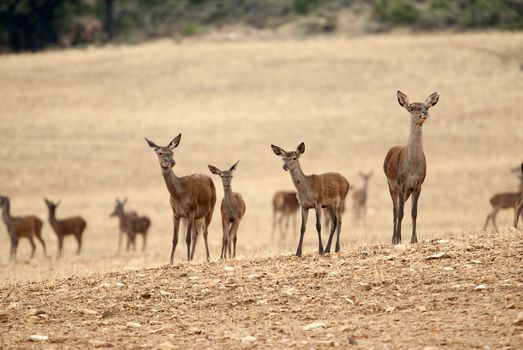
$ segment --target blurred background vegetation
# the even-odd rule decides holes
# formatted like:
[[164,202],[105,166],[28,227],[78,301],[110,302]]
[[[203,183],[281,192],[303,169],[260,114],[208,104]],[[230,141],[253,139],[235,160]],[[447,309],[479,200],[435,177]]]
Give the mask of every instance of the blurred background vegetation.
[[[90,44],[117,43],[134,43],[161,37],[179,38],[203,34],[229,26],[240,26],[254,30],[276,30],[282,26],[293,24],[301,29],[300,33],[305,35],[347,31],[351,21],[358,22],[358,33],[394,30],[398,27],[406,27],[415,30],[449,29],[456,30],[486,28],[523,29],[523,0],[117,0],[0,0],[0,51],[35,51],[51,47],[66,47]],[[341,12],[351,16],[340,16]]]

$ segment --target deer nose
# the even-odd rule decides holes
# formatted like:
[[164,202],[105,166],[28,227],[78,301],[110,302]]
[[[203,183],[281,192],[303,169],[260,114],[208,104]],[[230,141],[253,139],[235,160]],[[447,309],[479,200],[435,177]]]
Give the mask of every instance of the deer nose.
[[288,168],[286,164],[283,165],[283,170],[288,171]]

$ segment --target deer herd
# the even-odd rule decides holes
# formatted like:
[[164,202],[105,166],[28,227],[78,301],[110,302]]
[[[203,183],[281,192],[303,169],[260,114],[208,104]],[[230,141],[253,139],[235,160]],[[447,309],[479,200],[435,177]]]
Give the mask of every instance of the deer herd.
[[[287,151],[277,145],[271,145],[272,151],[283,160],[283,170],[289,172],[295,191],[279,191],[274,194],[272,202],[273,210],[272,238],[278,226],[280,241],[284,239],[291,221],[296,233],[296,217],[301,208],[301,225],[296,255],[300,257],[310,208],[314,210],[318,237],[318,254],[330,253],[334,238],[337,239],[333,250],[339,253],[342,221],[347,196],[351,188],[348,180],[338,172],[306,175],[301,168],[300,159],[305,154],[305,145],[302,141],[295,150]],[[426,160],[423,148],[422,129],[429,116],[429,110],[438,103],[439,96],[435,91],[423,102],[410,102],[405,94],[398,90],[397,95],[398,102],[410,115],[410,134],[406,146],[394,146],[386,154],[383,166],[393,206],[392,244],[401,244],[401,232],[405,203],[412,195],[411,219],[412,223],[411,243],[417,243],[416,225],[418,201],[426,174]],[[172,152],[181,142],[181,133],[166,146],[160,146],[146,138],[146,142],[156,153],[163,178],[169,195],[173,221],[173,230],[170,263],[173,263],[179,234],[180,224],[184,224],[187,253],[187,260],[193,260],[198,236],[203,235],[207,261],[209,260],[208,232],[217,198],[212,177],[202,174],[178,176],[172,171],[176,163]],[[246,212],[246,204],[241,194],[232,191],[232,178],[239,164],[238,160],[228,170],[221,170],[215,166],[208,165],[209,171],[221,178],[224,196],[220,208],[223,234],[220,259],[235,258],[238,232],[240,223]],[[11,241],[10,259],[14,261],[20,238],[28,238],[32,249],[31,258],[35,255],[35,238],[40,242],[46,255],[46,244],[42,237],[43,221],[36,216],[11,216],[10,198],[0,195],[0,206],[4,223]],[[117,199],[111,216],[119,219],[118,251],[121,250],[123,236],[127,236],[127,251],[131,248],[136,251],[136,236],[142,235],[142,251],[146,248],[147,236],[151,223],[150,219],[133,211],[125,211],[126,200]],[[77,243],[77,255],[81,252],[83,234],[87,226],[86,220],[80,216],[57,219],[56,210],[60,203],[44,198],[49,214],[48,220],[57,237],[58,243],[58,257],[63,256],[63,245],[65,236],[73,236]],[[523,162],[520,168],[514,169],[520,179],[519,191],[498,193],[490,198],[492,210],[486,217],[485,230],[490,220],[497,231],[496,216],[501,209],[514,208],[514,227],[517,228],[519,217],[523,217]],[[362,187],[352,191],[354,220],[358,224],[365,224],[369,181],[373,172],[360,173],[363,183]],[[329,233],[325,247],[322,241],[322,214]]]

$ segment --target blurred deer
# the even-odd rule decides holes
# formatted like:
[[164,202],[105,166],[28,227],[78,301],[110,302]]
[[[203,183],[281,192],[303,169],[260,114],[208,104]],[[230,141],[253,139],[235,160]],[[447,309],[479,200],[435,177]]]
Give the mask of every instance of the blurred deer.
[[367,207],[366,207],[368,195],[368,183],[370,178],[374,173],[371,171],[366,174],[359,171],[359,176],[363,178],[364,183],[362,188],[355,189],[352,195],[353,201],[353,209],[355,221],[359,224],[363,221],[363,225],[366,225],[366,215]]
[[139,216],[135,211],[125,212],[124,207],[127,201],[127,198],[120,202],[117,198],[114,210],[110,215],[110,217],[119,217],[119,223],[120,232],[119,241],[119,246],[118,251],[121,251],[122,236],[125,232],[127,236],[127,246],[126,251],[128,251],[132,245],[134,252],[136,249],[136,236],[141,233],[143,240],[142,251],[145,251],[147,240],[147,236],[151,223],[150,219],[146,216]]
[[412,230],[411,243],[417,243],[416,227],[417,209],[418,200],[421,192],[421,187],[424,181],[426,174],[426,161],[423,149],[422,140],[422,126],[429,116],[429,109],[438,103],[439,95],[435,92],[428,97],[424,102],[418,102],[410,103],[406,95],[398,90],[397,95],[399,104],[406,109],[410,115],[411,121],[411,128],[407,146],[396,146],[390,149],[387,154],[384,161],[384,171],[387,178],[390,193],[393,204],[393,220],[394,224],[393,231],[392,244],[397,244],[401,243],[401,227],[404,214],[404,205],[412,193],[412,209],[411,213],[412,221]]
[[58,238],[58,257],[63,256],[63,245],[64,237],[68,235],[74,235],[77,242],[77,248],[76,255],[80,254],[82,246],[82,236],[85,229],[87,225],[86,221],[81,217],[77,216],[61,219],[56,219],[56,208],[59,206],[60,202],[55,203],[51,201],[46,198],[44,198],[49,214],[49,222],[51,226],[55,232]]
[[[293,232],[296,233],[296,215],[300,206],[297,199],[297,193],[294,191],[277,191],[273,196],[272,202],[273,210],[273,215],[272,238],[274,241],[274,237],[277,221],[278,225],[280,234],[280,240],[284,240],[286,234],[288,230],[291,219],[293,223]],[[283,226],[283,220],[286,219],[285,228],[284,230]]]
[[12,216],[10,212],[10,201],[8,197],[4,196],[0,196],[0,206],[2,209],[2,216],[11,240],[10,259],[15,261],[18,244],[20,238],[28,238],[32,249],[31,254],[31,258],[33,258],[35,253],[36,247],[34,241],[35,236],[41,243],[44,251],[44,255],[46,255],[46,246],[41,234],[43,223],[39,218],[33,215],[18,217]]
[[[229,170],[221,170],[214,166],[208,165],[209,169],[212,173],[221,177],[224,190],[224,197],[221,203],[221,211],[223,235],[222,242],[221,259],[227,259],[227,252],[230,259],[236,256],[237,233],[240,222],[246,211],[246,205],[240,193],[232,192],[231,182],[238,163],[237,161]],[[234,247],[232,255],[231,254],[231,242]]]
[[[296,252],[296,256],[302,256],[302,247],[304,235],[306,228],[309,209],[314,208],[316,213],[316,226],[318,234],[319,254],[329,253],[335,231],[337,230],[337,237],[336,241],[335,252],[339,252],[340,248],[340,237],[342,221],[342,210],[346,195],[349,189],[349,183],[341,174],[332,172],[316,175],[305,175],[302,170],[299,161],[300,156],[305,152],[305,145],[303,142],[298,145],[297,150],[288,152],[284,150],[279,146],[271,145],[273,152],[282,158],[284,164],[283,169],[290,172],[290,174],[297,191],[297,197],[302,210],[302,220],[299,244]],[[332,222],[330,234],[325,250],[323,248],[321,234],[321,222],[322,208],[328,208],[331,216]]]
[[522,162],[520,167],[521,175],[519,176],[520,180],[520,187],[521,195],[519,199],[516,203],[514,217],[514,227],[517,228],[519,216],[521,216],[523,220],[523,164]]
[[186,241],[187,247],[187,260],[193,260],[198,233],[198,228],[202,227],[203,234],[208,262],[210,258],[207,240],[208,236],[208,227],[212,219],[216,198],[216,192],[214,184],[210,177],[202,174],[196,174],[179,177],[175,175],[172,169],[176,164],[173,158],[173,150],[179,145],[181,138],[181,134],[179,134],[165,147],[159,146],[147,139],[145,139],[150,147],[154,150],[158,158],[160,169],[170,196],[170,202],[173,213],[173,221],[174,225],[170,263],[173,264],[175,251],[178,240],[178,236],[180,221],[183,217],[187,219]]
[[517,226],[518,210],[518,202],[523,194],[523,190],[520,183],[520,189],[516,192],[504,192],[495,194],[491,197],[489,201],[492,207],[492,211],[488,214],[484,225],[483,230],[487,228],[489,221],[491,221],[497,233],[498,229],[496,222],[496,218],[498,213],[501,209],[509,209],[514,208],[515,212],[514,214],[515,216],[514,222]]

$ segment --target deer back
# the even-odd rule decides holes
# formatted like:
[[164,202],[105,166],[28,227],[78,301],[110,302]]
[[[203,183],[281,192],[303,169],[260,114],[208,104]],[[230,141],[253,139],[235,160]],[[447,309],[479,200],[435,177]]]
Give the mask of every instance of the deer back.
[[504,209],[514,207],[516,203],[519,199],[520,198],[522,193],[520,192],[507,192],[505,193],[498,193],[491,197],[490,202],[493,207],[499,207]]

